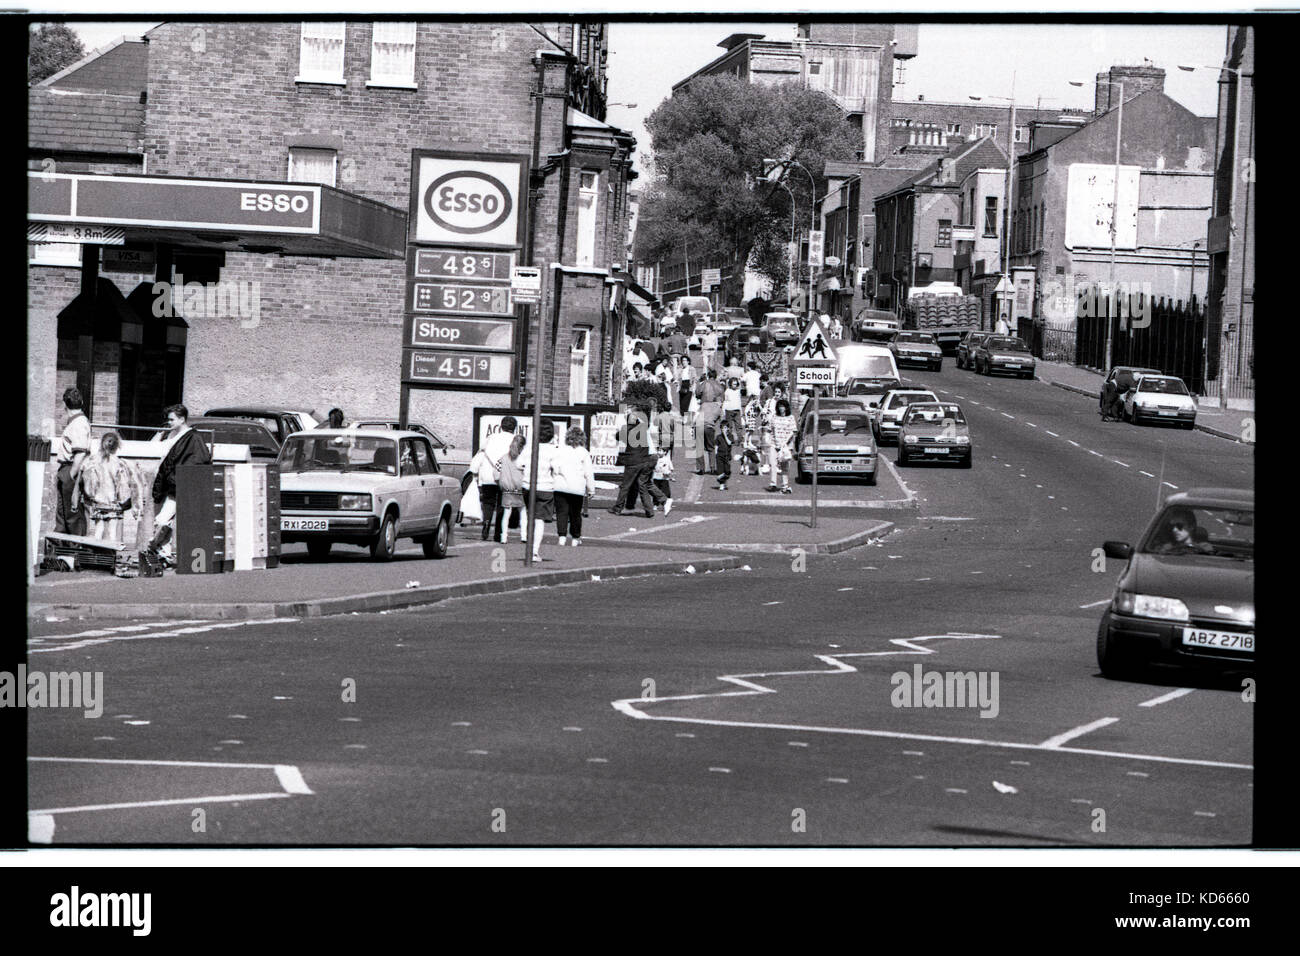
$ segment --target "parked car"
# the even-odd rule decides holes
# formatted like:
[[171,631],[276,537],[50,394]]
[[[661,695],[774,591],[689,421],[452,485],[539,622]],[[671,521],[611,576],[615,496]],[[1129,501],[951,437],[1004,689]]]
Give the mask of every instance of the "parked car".
[[[434,432],[423,424],[408,422],[407,430],[421,433],[428,437],[435,452],[445,456],[447,452],[455,448],[454,444],[446,442]],[[398,430],[400,422],[396,419],[361,419],[352,423],[352,427],[364,430]]]
[[940,399],[932,390],[916,388],[894,388],[886,392],[872,413],[874,430],[877,441],[882,444],[894,440],[897,436],[903,414],[911,403],[920,402],[938,403]]
[[1020,377],[1033,378],[1035,369],[1035,360],[1026,344],[1018,337],[991,335],[981,341],[974,351],[973,356],[977,374],[1009,373]]
[[[1134,386],[1137,376],[1145,374],[1162,375],[1160,370],[1152,368],[1125,366],[1114,366],[1107,377],[1106,382],[1113,382],[1121,399]],[[1104,412],[1105,382],[1102,389],[1099,393],[1099,411]]]
[[277,445],[282,445],[285,439],[293,432],[316,428],[318,422],[309,412],[290,409],[280,406],[234,406],[213,408],[204,413],[204,417],[249,419],[266,427],[275,437]]
[[261,461],[277,459],[280,449],[280,444],[266,427],[256,421],[240,418],[223,418],[207,416],[189,418],[187,424],[198,432],[209,446],[214,443],[248,445],[252,459]]
[[767,329],[773,343],[778,346],[797,345],[800,338],[800,332],[798,318],[793,312],[769,312],[764,318],[764,328]]
[[368,546],[374,559],[386,561],[393,557],[399,537],[419,540],[427,557],[445,558],[451,541],[451,524],[460,507],[460,483],[453,477],[442,475],[427,435],[412,431],[366,431],[354,429],[316,429],[291,435],[280,452],[282,543],[306,542],[312,558],[325,558],[335,542]]
[[897,333],[889,342],[889,348],[894,354],[897,365],[917,365],[935,371],[941,371],[943,358],[942,349],[933,333],[910,330],[905,330]]
[[1195,489],[1171,495],[1150,523],[1136,548],[1122,541],[1105,541],[1103,548],[1106,556],[1128,562],[1119,578],[1111,604],[1102,615],[1097,634],[1097,661],[1104,676],[1112,678],[1136,677],[1149,663],[1252,671],[1255,659],[1254,491],[1246,489]]
[[726,342],[726,350],[728,354],[737,354],[751,352],[766,352],[771,351],[772,347],[770,332],[765,326],[755,327],[751,325],[738,327],[728,334]]
[[900,320],[892,312],[867,308],[859,311],[850,326],[850,336],[855,341],[888,341],[901,327]]
[[835,409],[831,414],[820,414],[817,419],[818,449],[817,462],[812,461],[814,417],[806,415],[796,436],[795,458],[797,465],[797,481],[803,483],[811,480],[812,470],[816,467],[818,474],[831,473],[865,478],[868,484],[875,484],[878,464],[878,453],[872,433],[870,416],[854,410]]
[[[837,368],[837,384],[840,394],[846,394],[846,388],[852,382],[857,382],[859,387],[864,383],[872,383],[874,394],[881,394],[890,387],[899,387],[902,383],[897,364],[892,353],[887,346],[873,343],[841,343],[835,347],[839,361]],[[863,394],[857,390],[854,394]]]
[[[871,415],[871,407],[866,396],[858,396],[822,396],[818,401],[818,412],[824,417],[833,412],[841,414],[850,411]],[[814,402],[810,399],[803,404],[799,414],[799,430],[802,431],[804,420],[812,415],[814,408]]]
[[1122,410],[1123,417],[1133,424],[1160,422],[1176,423],[1187,429],[1194,427],[1197,410],[1197,403],[1181,379],[1174,376],[1145,374],[1137,376],[1133,388],[1124,394]]
[[902,418],[899,429],[897,463],[902,467],[919,460],[956,461],[962,468],[970,468],[973,460],[973,448],[968,424],[960,406],[955,403],[911,403]]
[[965,334],[956,347],[956,364],[959,369],[974,369],[973,354],[983,340],[993,334],[985,331],[972,331]]

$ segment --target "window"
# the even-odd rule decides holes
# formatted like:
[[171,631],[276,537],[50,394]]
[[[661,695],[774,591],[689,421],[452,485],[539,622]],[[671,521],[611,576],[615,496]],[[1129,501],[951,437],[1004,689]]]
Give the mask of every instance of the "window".
[[976,125],[976,134],[977,138],[981,138],[991,136],[996,137],[998,128],[997,124],[986,124],[982,123]]
[[574,328],[574,339],[571,349],[571,361],[569,385],[569,404],[582,404],[587,402],[588,385],[590,329],[582,327]]
[[810,75],[819,75],[821,72],[821,62],[814,61],[809,63],[809,71]]
[[994,196],[985,196],[984,228],[983,233],[985,237],[992,237],[997,235],[998,209],[998,199]]
[[314,183],[331,186],[336,186],[337,153],[334,149],[290,147],[289,158],[288,181]]
[[344,84],[344,56],[345,22],[317,22],[302,22],[301,30],[299,75],[296,82],[310,82]]
[[597,213],[599,172],[583,170],[580,174],[580,184],[578,202],[577,243],[574,263],[579,266],[590,266],[594,265]]
[[82,261],[81,257],[82,247],[81,243],[28,243],[28,260],[30,264],[37,265],[79,267]]
[[368,85],[386,86],[415,87],[415,64],[416,22],[376,22],[372,24],[371,75]]
[[1024,125],[1017,125],[1014,129],[1014,142],[1019,143],[1023,143],[1028,142],[1028,127]]
[[938,225],[935,246],[946,248],[951,246],[952,228],[952,220],[940,219]]
[[959,135],[962,131],[962,124],[958,123],[948,123],[946,126],[946,132],[951,135]]

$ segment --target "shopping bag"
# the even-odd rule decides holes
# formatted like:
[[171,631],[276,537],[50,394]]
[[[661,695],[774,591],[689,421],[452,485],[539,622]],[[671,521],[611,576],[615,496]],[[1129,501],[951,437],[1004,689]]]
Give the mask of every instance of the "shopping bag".
[[462,495],[460,517],[462,521],[466,520],[482,522],[483,518],[479,493],[479,485],[476,477],[472,477],[470,481]]

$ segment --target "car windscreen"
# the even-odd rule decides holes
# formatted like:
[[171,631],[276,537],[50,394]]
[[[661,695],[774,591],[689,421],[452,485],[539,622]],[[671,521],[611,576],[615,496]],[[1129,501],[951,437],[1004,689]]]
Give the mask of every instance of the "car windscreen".
[[934,344],[934,335],[927,333],[906,331],[898,333],[895,341],[902,342],[925,344]]
[[[818,418],[818,432],[819,436],[831,435],[845,437],[860,437],[865,434],[869,437],[872,433],[870,420],[864,416],[858,415],[845,415],[833,412],[820,414]],[[805,423],[805,432],[811,435],[813,418],[810,414]]]
[[301,435],[290,438],[285,444],[280,457],[280,470],[290,472],[329,471],[360,472],[373,472],[395,475],[397,471],[397,456],[394,440],[356,433],[344,435]]
[[1192,506],[1177,504],[1168,506],[1153,523],[1140,549],[1144,553],[1167,555],[1188,555],[1195,554],[1239,560],[1253,560],[1254,548],[1254,509]]
[[930,393],[923,393],[894,393],[890,398],[887,404],[888,408],[895,409],[906,406],[912,403],[925,402],[935,402],[938,397]]
[[987,343],[987,348],[991,351],[1002,351],[1027,352],[1028,349],[1024,342],[1017,338],[1003,337],[996,336],[989,339]]
[[841,371],[847,364],[852,366],[851,373],[844,377],[861,378],[894,378],[898,375],[890,354],[862,355],[856,355],[847,351],[841,355]]
[[905,413],[903,421],[904,425],[923,424],[943,425],[949,422],[958,425],[965,425],[966,421],[960,406],[953,404],[935,403],[914,403]]
[[1188,391],[1181,379],[1171,378],[1159,378],[1143,377],[1138,384],[1138,393],[1155,393],[1187,395]]

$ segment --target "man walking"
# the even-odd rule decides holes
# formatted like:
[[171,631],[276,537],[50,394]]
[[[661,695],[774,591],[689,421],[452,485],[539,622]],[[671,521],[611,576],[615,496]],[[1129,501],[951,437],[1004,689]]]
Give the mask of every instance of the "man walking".
[[651,480],[657,458],[650,442],[650,414],[644,406],[636,405],[630,407],[623,421],[620,431],[620,452],[619,459],[623,467],[623,475],[616,493],[615,505],[608,510],[614,514],[622,516],[624,504],[631,505],[633,496],[639,494],[646,518],[654,518],[654,505],[663,504],[666,515],[671,511],[672,502],[663,492],[653,485]]
[[155,517],[156,533],[147,550],[161,557],[164,563],[175,566],[174,542],[176,510],[176,469],[184,465],[211,463],[210,451],[202,439],[188,424],[188,410],[184,405],[178,404],[166,408],[167,423],[170,431],[166,440],[171,444],[159,466],[152,488],[152,499],[159,509]]
[[70,387],[63,393],[63,402],[68,416],[57,455],[55,532],[81,536],[86,535],[86,517],[84,508],[80,508],[74,500],[74,492],[90,451],[91,425],[85,413],[82,395],[77,387]]
[[696,396],[699,401],[699,413],[697,419],[697,428],[701,430],[703,450],[701,463],[695,474],[716,474],[717,469],[715,460],[716,426],[722,415],[722,402],[726,391],[719,381],[716,369],[709,368],[705,380],[697,387]]
[[481,507],[483,517],[482,540],[490,540],[494,516],[497,512],[500,493],[498,467],[502,459],[509,451],[517,426],[517,420],[512,416],[507,415],[501,421],[500,430],[488,436],[483,449],[483,454],[477,474]]

